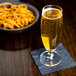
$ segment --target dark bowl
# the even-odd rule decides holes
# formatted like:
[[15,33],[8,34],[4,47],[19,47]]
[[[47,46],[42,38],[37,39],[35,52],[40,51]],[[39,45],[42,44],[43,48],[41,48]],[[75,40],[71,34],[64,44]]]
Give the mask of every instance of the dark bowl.
[[0,31],[5,32],[13,33],[17,33],[22,32],[29,29],[34,25],[35,25],[39,18],[39,12],[34,6],[27,3],[19,2],[15,3],[11,3],[14,4],[23,4],[27,5],[27,8],[31,11],[32,11],[35,16],[35,19],[32,23],[25,27],[16,29],[8,29],[0,28]]

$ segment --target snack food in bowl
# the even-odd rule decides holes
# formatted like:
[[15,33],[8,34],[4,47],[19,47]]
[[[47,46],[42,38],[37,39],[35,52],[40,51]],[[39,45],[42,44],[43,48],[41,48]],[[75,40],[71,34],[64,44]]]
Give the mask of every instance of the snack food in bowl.
[[[27,5],[24,4],[14,5],[11,3],[7,2],[5,3],[1,3],[0,6],[0,27],[2,28],[9,29],[7,28],[11,29],[20,28],[27,26],[28,26],[28,24],[34,21],[35,17],[31,11],[27,9]],[[8,4],[9,6],[10,7],[7,6]]]
[[39,17],[39,13],[37,9],[33,6],[29,4],[25,3],[24,4],[22,3],[13,4],[8,2],[4,2],[6,3],[1,3],[0,6],[0,29],[2,30],[13,31],[24,30],[25,28],[29,28],[30,27],[36,23]]

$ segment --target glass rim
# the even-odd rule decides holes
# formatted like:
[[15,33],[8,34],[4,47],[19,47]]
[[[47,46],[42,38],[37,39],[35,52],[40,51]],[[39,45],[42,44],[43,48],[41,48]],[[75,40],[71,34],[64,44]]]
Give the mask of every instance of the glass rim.
[[[51,20],[53,20],[61,18],[63,15],[63,10],[59,5],[45,5],[42,9],[42,14],[44,18]],[[44,14],[45,7],[50,8],[55,8],[57,9],[62,13],[60,17],[58,18],[48,18],[45,16],[44,16],[43,12]],[[56,7],[51,7],[53,6],[54,6]],[[56,8],[57,6],[59,8]],[[49,7],[47,6],[51,6]],[[53,16],[55,16],[54,14]]]
[[[63,12],[63,10],[62,7],[58,5],[54,5],[53,3],[52,5],[46,5],[41,9],[44,10],[45,7],[47,7],[47,6],[56,6],[56,7],[61,8],[59,9],[60,11]],[[52,7],[51,7],[52,8]],[[61,10],[60,9],[61,9]]]

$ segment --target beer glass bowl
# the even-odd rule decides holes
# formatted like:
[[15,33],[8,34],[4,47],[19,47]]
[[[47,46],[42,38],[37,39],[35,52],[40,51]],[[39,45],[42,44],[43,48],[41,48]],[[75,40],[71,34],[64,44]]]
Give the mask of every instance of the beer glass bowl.
[[61,58],[57,52],[56,49],[60,41],[61,31],[62,26],[63,22],[63,18],[62,9],[60,6],[54,5],[48,5],[44,6],[42,10],[41,23],[41,38],[44,46],[46,50],[47,51],[45,51],[40,55],[40,59],[41,63],[45,65],[46,66],[54,66],[58,65],[61,61]]

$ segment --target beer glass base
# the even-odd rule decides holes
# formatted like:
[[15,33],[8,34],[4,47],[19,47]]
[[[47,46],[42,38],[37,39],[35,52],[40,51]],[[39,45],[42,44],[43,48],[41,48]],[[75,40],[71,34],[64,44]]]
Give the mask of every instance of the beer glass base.
[[45,65],[45,66],[49,66],[49,67],[58,65],[61,61],[61,58],[56,51],[51,53],[48,53],[48,51],[45,51],[40,55],[40,59],[41,63]]

